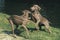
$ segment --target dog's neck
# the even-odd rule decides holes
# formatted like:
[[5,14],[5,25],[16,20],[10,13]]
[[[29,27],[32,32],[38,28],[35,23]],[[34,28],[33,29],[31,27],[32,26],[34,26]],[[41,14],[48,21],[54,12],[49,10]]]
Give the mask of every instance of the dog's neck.
[[33,12],[38,14],[41,13],[37,10],[36,10]]
[[40,14],[39,10],[36,10],[32,13],[36,14]]
[[39,11],[40,10],[36,10],[32,13],[35,15],[36,14],[40,15],[40,17],[42,17]]

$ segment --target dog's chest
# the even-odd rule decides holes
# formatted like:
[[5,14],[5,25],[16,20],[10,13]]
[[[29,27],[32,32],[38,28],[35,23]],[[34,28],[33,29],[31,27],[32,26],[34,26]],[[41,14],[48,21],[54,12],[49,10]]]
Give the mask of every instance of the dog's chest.
[[33,15],[38,21],[40,19],[40,15],[39,14],[35,14]]

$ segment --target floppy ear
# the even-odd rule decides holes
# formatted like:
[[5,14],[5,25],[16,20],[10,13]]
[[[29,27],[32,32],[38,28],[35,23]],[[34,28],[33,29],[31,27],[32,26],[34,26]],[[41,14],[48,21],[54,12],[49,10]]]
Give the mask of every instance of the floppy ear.
[[37,7],[39,11],[40,9],[42,8],[38,6]]

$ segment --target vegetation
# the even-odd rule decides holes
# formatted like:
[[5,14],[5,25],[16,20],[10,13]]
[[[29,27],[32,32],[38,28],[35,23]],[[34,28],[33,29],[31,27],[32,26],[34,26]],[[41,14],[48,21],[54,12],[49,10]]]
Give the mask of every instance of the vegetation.
[[[22,26],[19,26],[18,30],[20,31],[18,37],[22,37],[19,39],[13,38],[15,39],[13,40],[20,40],[20,39],[23,40],[60,40],[60,29],[59,28],[55,28],[51,26],[51,29],[52,33],[50,35],[48,32],[41,30],[39,31],[33,30],[35,27],[34,28],[35,24],[31,22],[30,21],[28,25],[27,23],[27,27],[29,28],[30,33],[30,37],[28,39],[24,38],[26,37],[26,33],[24,29],[20,27]],[[4,33],[5,34],[11,34],[11,27],[7,19],[9,16],[9,15],[2,13],[0,13],[0,34]],[[44,26],[42,26],[42,29],[44,29]],[[1,36],[0,35],[0,37],[1,37]],[[21,39],[21,38],[22,38],[23,39]],[[0,38],[0,40],[1,40],[1,39]]]

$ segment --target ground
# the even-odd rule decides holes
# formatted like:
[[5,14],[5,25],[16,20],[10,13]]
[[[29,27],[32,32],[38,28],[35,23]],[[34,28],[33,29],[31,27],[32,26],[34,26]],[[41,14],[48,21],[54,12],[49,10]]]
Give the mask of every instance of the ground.
[[[28,26],[30,33],[29,31],[30,35],[28,39],[26,38],[27,34],[26,36],[26,31],[22,28],[19,26],[18,31],[20,31],[18,36],[17,34],[17,38],[15,38],[10,35],[12,35],[11,31],[12,33],[11,28],[11,27],[7,19],[9,16],[9,15],[2,13],[4,14],[0,13],[0,40],[60,40],[60,29],[59,28],[55,28],[51,26],[50,28],[51,28],[52,33],[50,35],[48,32],[41,30],[40,31],[32,30],[35,28],[35,24],[31,22],[28,24],[27,23],[27,28]],[[45,29],[43,25],[42,28],[43,29]]]

